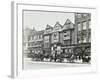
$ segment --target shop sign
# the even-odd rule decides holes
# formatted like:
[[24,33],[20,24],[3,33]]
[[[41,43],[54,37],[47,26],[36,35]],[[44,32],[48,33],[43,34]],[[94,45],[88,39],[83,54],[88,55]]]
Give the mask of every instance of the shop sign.
[[58,42],[59,40],[59,33],[57,32],[55,33],[53,33],[52,38],[52,42],[55,43],[53,42]]

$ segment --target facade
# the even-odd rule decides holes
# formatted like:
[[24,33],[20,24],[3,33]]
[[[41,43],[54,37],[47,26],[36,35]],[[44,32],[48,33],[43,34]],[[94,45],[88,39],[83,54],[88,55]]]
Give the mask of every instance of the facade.
[[75,36],[73,35],[75,30],[75,27],[73,23],[68,19],[67,19],[63,26],[63,32],[62,30],[63,36],[63,45],[62,49],[63,49],[65,53],[67,53],[71,54],[73,50],[73,48],[72,44],[75,44]]
[[45,29],[43,37],[44,38],[43,42],[44,40],[43,48],[43,52],[46,54],[50,54],[51,52],[51,37],[53,29],[53,27],[51,27],[51,26],[47,24],[46,28]]
[[43,38],[44,30],[40,30],[42,31],[32,31],[34,32],[30,34],[29,36],[29,40],[28,47],[29,45],[28,49],[32,52],[29,52],[33,54],[36,53],[34,54],[42,53],[43,49]]
[[24,38],[23,46],[24,44],[24,52],[27,57],[28,49],[29,37],[29,35],[34,31],[30,30],[32,29],[26,28],[24,30],[23,40]]
[[76,13],[75,16],[75,34],[78,34],[74,37],[77,37],[75,38],[76,40],[76,44],[78,44],[74,46],[76,46],[75,51],[74,53],[79,56],[77,56],[80,60],[86,57],[88,57],[90,60],[91,54],[91,14],[87,13]]
[[[91,54],[90,55],[91,51],[91,14],[87,13],[75,13],[75,23],[72,23],[68,18],[62,26],[59,22],[58,23],[57,21],[53,28],[52,26],[51,26],[47,24],[46,28],[44,29],[46,30],[36,31],[34,30],[29,36],[28,34],[29,38],[28,43],[28,48],[31,52],[29,53],[36,53],[34,54],[43,53],[45,55],[49,55],[54,54],[56,58],[56,54],[57,56],[58,54],[64,58],[62,59],[66,59],[70,61],[71,61],[75,59],[76,61],[81,60],[79,61],[84,62],[84,60],[88,60],[85,58],[89,58],[87,59],[90,60]],[[61,55],[60,55],[62,52],[63,56]]]
[[[78,37],[77,35],[77,43],[79,44],[80,43],[84,43],[91,42],[91,14],[87,13],[76,13],[75,16],[75,23]],[[81,37],[82,36],[84,37]]]
[[57,50],[55,51],[61,51],[62,39],[62,28],[63,26],[58,22],[57,21],[55,25],[54,25],[51,37],[51,50],[53,51]]

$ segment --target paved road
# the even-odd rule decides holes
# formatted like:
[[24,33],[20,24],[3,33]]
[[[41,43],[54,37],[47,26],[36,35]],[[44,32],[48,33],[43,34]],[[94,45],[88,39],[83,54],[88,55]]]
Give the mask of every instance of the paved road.
[[44,62],[36,61],[32,61],[31,58],[24,58],[24,68],[25,70],[32,69],[45,69],[56,68],[69,67],[80,67],[89,66],[91,64],[84,64],[70,63],[62,63],[48,62]]

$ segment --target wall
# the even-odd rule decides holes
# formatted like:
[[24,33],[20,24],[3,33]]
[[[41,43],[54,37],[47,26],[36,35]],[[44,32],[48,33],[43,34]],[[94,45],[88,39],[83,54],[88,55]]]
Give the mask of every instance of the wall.
[[[11,8],[11,0],[1,0],[0,3],[0,80],[13,80],[10,77],[10,71],[11,69],[10,70],[11,60],[10,62],[11,58],[11,10],[10,12]],[[47,4],[62,5],[69,6],[67,5],[73,6],[71,5],[76,6],[83,6],[87,7],[91,6],[93,7],[97,7],[97,15],[98,13],[97,21],[95,22],[100,21],[100,0],[33,0],[33,1],[34,3],[41,4]],[[39,78],[40,77],[34,78],[34,77],[31,79],[32,78],[26,79],[25,80],[100,80],[100,71],[99,66],[100,68],[100,62],[98,62],[98,69],[97,73],[92,73],[88,74],[86,73],[78,74],[74,74],[70,75],[70,74],[62,76],[53,76],[47,75],[49,76],[43,76]],[[100,33],[100,22],[98,22],[97,26],[92,30],[94,30],[93,37],[92,36],[94,47],[93,45],[95,51],[94,52],[99,54],[97,54],[98,58],[98,61],[100,61],[100,53],[99,55],[100,51],[100,46],[99,48],[100,43],[99,40],[100,42],[100,37],[98,37]],[[28,1],[31,2],[32,0],[27,0],[27,1]],[[24,80],[25,79],[18,79],[20,80]]]

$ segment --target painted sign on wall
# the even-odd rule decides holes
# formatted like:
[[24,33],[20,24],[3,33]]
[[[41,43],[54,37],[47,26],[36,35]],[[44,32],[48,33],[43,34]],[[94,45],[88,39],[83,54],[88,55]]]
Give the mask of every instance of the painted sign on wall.
[[56,32],[52,34],[52,43],[60,41],[59,40],[59,34],[60,33]]

